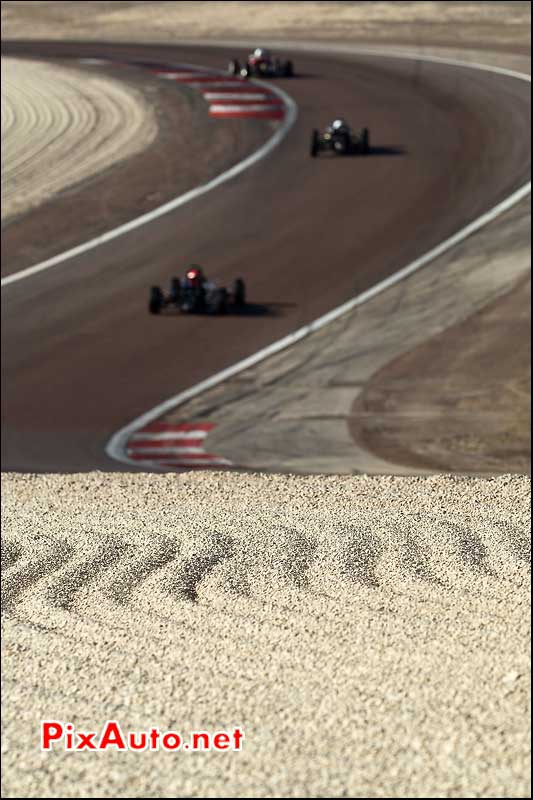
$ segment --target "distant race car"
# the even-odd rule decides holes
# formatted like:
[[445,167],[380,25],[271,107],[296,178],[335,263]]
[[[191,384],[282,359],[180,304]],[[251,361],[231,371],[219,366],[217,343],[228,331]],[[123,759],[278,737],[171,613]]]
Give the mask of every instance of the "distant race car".
[[181,279],[176,277],[171,280],[170,291],[166,296],[159,286],[151,287],[149,299],[149,313],[158,314],[171,305],[183,313],[196,313],[223,314],[232,309],[242,308],[246,302],[246,294],[244,281],[239,278],[235,280],[230,291],[224,287],[220,287],[205,278],[202,268],[196,265],[191,265],[187,270],[185,277]]
[[248,55],[246,60],[242,67],[238,60],[231,60],[228,66],[228,72],[232,75],[239,75],[242,77],[263,77],[267,78],[278,77],[293,77],[294,73],[293,62],[290,60],[284,61],[277,57],[275,59],[270,52],[264,48],[256,48],[253,52]]
[[323,151],[330,151],[336,154],[342,155],[358,153],[363,154],[367,154],[370,150],[370,136],[368,128],[364,128],[359,132],[353,132],[348,124],[343,119],[335,119],[321,134],[317,129],[313,130],[311,139],[310,154],[313,158]]

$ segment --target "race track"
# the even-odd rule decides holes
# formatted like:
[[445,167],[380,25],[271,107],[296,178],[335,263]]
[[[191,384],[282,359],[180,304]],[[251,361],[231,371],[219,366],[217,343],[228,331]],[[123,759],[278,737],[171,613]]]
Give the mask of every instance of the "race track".
[[[278,83],[298,103],[298,121],[275,152],[230,183],[132,233],[77,258],[3,289],[3,470],[74,471],[124,468],[105,458],[104,445],[113,432],[154,405],[283,336],[388,276],[498,203],[529,178],[530,86],[509,77],[446,65],[373,57],[297,55],[298,79]],[[148,286],[165,281],[192,259],[204,264],[209,276],[224,282],[242,274],[259,313],[225,318],[151,318],[146,311]],[[22,43],[2,43],[6,55],[111,56],[221,67],[235,53],[216,48]],[[369,158],[311,159],[307,156],[310,130],[339,115],[371,130],[374,151]],[[3,252],[4,269],[9,273],[10,252]],[[79,242],[86,239],[80,218]]]

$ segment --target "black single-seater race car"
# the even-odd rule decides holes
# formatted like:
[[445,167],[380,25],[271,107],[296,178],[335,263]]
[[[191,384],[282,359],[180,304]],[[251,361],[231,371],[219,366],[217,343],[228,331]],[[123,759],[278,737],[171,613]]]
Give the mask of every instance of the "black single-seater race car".
[[311,138],[310,153],[311,157],[316,157],[321,151],[328,151],[339,155],[362,154],[367,154],[370,150],[370,136],[368,128],[364,128],[359,132],[352,131],[349,125],[343,119],[337,119],[327,126],[322,134],[317,129],[313,130]]
[[247,56],[246,60],[242,66],[239,61],[235,59],[231,61],[228,66],[228,72],[232,75],[239,75],[244,78],[251,77],[269,78],[276,77],[284,77],[288,78],[294,76],[294,69],[292,60],[283,60],[277,57],[273,57],[269,50],[263,48],[257,48]]
[[220,287],[205,278],[202,268],[196,265],[191,265],[187,270],[185,277],[181,279],[176,277],[172,279],[169,293],[165,294],[159,286],[151,287],[149,301],[149,313],[158,314],[168,307],[173,307],[183,313],[193,313],[222,314],[242,308],[246,302],[246,293],[244,281],[240,278],[234,280],[231,291],[224,287]]

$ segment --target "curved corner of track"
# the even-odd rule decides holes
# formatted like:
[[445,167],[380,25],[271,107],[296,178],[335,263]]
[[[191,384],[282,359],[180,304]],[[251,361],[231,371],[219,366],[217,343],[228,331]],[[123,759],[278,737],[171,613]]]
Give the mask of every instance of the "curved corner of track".
[[[388,278],[315,320],[249,357],[160,404],[122,428],[111,437],[104,450],[110,458],[138,469],[162,472],[192,469],[225,469],[237,467],[222,455],[211,453],[206,448],[206,438],[216,424],[211,422],[184,422],[174,423],[163,419],[167,414],[191,399],[281,350],[287,348],[417,271],[492,221],[531,193],[531,182],[528,181],[505,199],[416,260],[404,266]],[[280,114],[283,124],[266,146],[237,166],[236,171],[241,172],[276,146],[286,134],[296,119],[297,109],[295,103],[284,91],[263,82],[253,81],[260,88],[255,99],[264,101],[261,92],[268,92],[278,97],[284,108],[284,113]],[[523,81],[531,81],[531,75],[498,67],[448,58],[391,51],[386,55],[394,58],[419,60],[495,73]],[[237,105],[234,113],[225,103],[222,92],[207,93],[216,114],[246,113],[239,90],[232,92],[230,87],[228,94]],[[383,56],[383,52],[363,47],[360,54]],[[228,178],[222,175],[217,181],[220,183]],[[251,101],[249,108],[255,107]]]

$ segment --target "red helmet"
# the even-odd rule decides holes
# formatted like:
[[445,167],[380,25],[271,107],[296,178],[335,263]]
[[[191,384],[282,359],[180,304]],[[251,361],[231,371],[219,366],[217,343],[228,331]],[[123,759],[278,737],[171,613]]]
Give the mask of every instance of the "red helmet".
[[198,285],[204,281],[204,277],[203,272],[201,267],[197,265],[192,265],[188,267],[186,274],[186,278],[193,284]]

